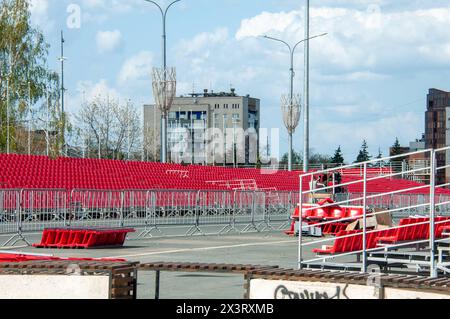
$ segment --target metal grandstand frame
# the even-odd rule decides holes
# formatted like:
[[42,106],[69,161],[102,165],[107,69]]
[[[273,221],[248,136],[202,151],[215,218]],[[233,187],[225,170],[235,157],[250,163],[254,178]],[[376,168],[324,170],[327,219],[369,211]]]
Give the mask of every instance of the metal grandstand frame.
[[[376,264],[380,257],[376,258],[376,253],[382,253],[387,261],[384,266],[393,268],[393,263],[401,261],[402,263],[429,268],[429,277],[438,277],[438,270],[444,270],[450,263],[442,262],[442,250],[439,249],[439,261],[436,260],[437,245],[441,243],[449,243],[449,238],[435,239],[436,226],[447,221],[436,221],[436,209],[442,212],[449,207],[450,200],[441,201],[442,197],[436,195],[436,190],[450,185],[450,183],[436,184],[436,173],[440,170],[449,169],[450,165],[437,165],[436,154],[443,152],[447,155],[450,147],[431,149],[371,160],[366,162],[348,165],[341,167],[307,173],[300,176],[299,204],[300,210],[299,219],[302,220],[302,214],[315,208],[302,208],[317,190],[303,190],[303,182],[312,180],[317,174],[331,174],[340,170],[362,166],[362,178],[357,180],[329,186],[321,187],[321,191],[331,191],[338,187],[347,187],[351,185],[362,184],[363,192],[360,197],[344,199],[334,203],[328,203],[321,207],[330,207],[336,205],[352,205],[356,202],[362,206],[363,213],[362,218],[362,250],[327,255],[320,255],[310,259],[303,259],[305,247],[313,247],[334,240],[357,236],[361,236],[361,233],[329,238],[322,238],[318,240],[305,240],[303,234],[308,228],[313,226],[301,223],[298,239],[298,268],[333,268],[339,266],[343,268],[359,268],[362,273],[368,273],[368,264]],[[396,216],[402,216],[412,211],[416,212],[419,208],[422,212],[422,216],[429,219],[423,222],[402,226],[392,227],[388,229],[399,229],[403,227],[425,224],[429,224],[429,232],[426,239],[403,242],[367,249],[367,236],[380,230],[368,230],[367,218],[386,213]],[[372,194],[367,193],[367,183],[386,178],[394,178],[416,172],[428,172],[430,183],[404,189]],[[422,154],[426,158],[430,159],[428,166],[410,169],[408,171],[396,172],[370,177],[366,174],[368,167],[375,166],[379,163],[418,154]],[[370,203],[374,203],[376,199],[385,196],[398,196],[403,193],[416,191],[425,188],[429,189],[428,201],[425,196],[422,203],[388,206],[379,211],[374,212],[369,210]],[[420,250],[422,257],[417,263],[412,256],[415,252],[398,252],[398,250],[410,247],[418,248],[421,244],[424,249]],[[341,264],[330,262],[332,260],[356,254],[357,258],[356,264],[346,261]],[[344,218],[316,223],[314,227],[322,226],[337,222],[347,222],[353,218]],[[399,254],[409,255],[404,258],[392,258],[392,263],[389,263],[388,256],[399,256]]]

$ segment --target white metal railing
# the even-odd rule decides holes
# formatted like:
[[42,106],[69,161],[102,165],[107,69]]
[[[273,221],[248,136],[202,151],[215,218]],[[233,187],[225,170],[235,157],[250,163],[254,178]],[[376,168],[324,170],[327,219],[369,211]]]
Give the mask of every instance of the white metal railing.
[[[392,227],[385,229],[390,231],[419,225],[428,224],[427,239],[420,238],[419,240],[395,243],[389,246],[389,249],[399,249],[406,246],[422,243],[428,243],[430,277],[437,277],[436,252],[435,244],[441,240],[435,238],[437,227],[448,221],[436,221],[436,211],[443,212],[450,204],[450,196],[436,194],[436,190],[450,185],[450,183],[436,184],[436,174],[450,165],[441,165],[437,168],[436,153],[450,151],[450,146],[439,149],[431,149],[372,160],[366,162],[312,172],[300,175],[299,206],[299,211],[298,266],[300,270],[309,264],[319,261],[325,264],[328,260],[350,255],[359,255],[361,259],[361,272],[367,272],[368,252],[386,249],[383,247],[367,247],[367,236],[375,236],[378,231],[381,235],[381,230],[368,230],[366,218],[388,213],[392,214],[414,211],[424,217],[428,218],[425,222],[410,224],[403,226]],[[315,240],[304,241],[303,232],[310,227],[320,227],[334,223],[344,223],[355,219],[355,217],[344,217],[334,220],[327,220],[311,225],[304,225],[301,218],[317,208],[317,206],[304,207],[304,203],[309,202],[319,190],[315,189],[304,190],[303,182],[312,181],[315,176],[323,174],[331,174],[343,169],[352,169],[362,167],[362,178],[346,182],[324,186],[319,191],[328,191],[334,194],[336,188],[347,186],[360,186],[362,192],[355,198],[349,198],[320,206],[324,208],[339,205],[357,203],[361,205],[362,211],[362,229],[360,233],[343,235],[332,238],[323,238]],[[347,251],[336,254],[322,255],[309,259],[305,259],[304,247],[313,247],[325,242],[341,240],[349,237],[361,238],[361,249]],[[367,189],[368,184],[387,178],[411,175],[419,173],[428,172],[430,185],[415,185],[405,184],[399,189],[391,190],[387,189],[381,192],[368,194]],[[399,172],[391,171],[379,176],[372,177],[368,176],[368,167],[375,166],[380,162],[392,161],[398,158],[420,154],[430,160],[421,162],[430,166],[410,167]],[[424,196],[414,204],[410,196],[408,203],[398,202],[393,206],[391,202],[386,209],[374,212],[368,210],[368,204],[379,198],[393,198],[403,196],[402,194],[409,193],[427,188],[428,196]]]

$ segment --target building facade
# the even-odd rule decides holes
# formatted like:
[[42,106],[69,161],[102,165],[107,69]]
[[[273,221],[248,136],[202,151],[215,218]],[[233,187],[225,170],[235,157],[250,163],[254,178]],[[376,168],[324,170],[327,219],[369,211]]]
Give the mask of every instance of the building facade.
[[[258,152],[259,142],[258,133],[260,126],[260,100],[249,96],[238,96],[233,88],[232,91],[216,93],[205,90],[202,94],[192,93],[188,97],[182,96],[174,98],[173,104],[168,116],[168,159],[172,162],[181,163],[210,164],[251,164],[256,163],[256,156]],[[144,141],[147,154],[151,154],[150,158],[154,160],[159,159],[160,145],[161,113],[155,105],[144,105]]]
[[[425,114],[425,149],[432,148],[437,149],[450,145],[450,92],[436,89],[430,89],[427,98],[427,110]],[[437,185],[450,181],[450,172],[448,169],[444,170],[437,170],[436,181]],[[437,166],[443,166],[450,163],[449,152],[438,152],[436,155]]]

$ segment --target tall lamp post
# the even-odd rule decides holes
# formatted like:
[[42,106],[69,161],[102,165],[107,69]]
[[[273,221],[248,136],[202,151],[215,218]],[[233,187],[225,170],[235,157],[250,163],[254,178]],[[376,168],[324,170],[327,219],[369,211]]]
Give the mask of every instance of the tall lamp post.
[[[309,55],[309,42],[306,42],[304,49],[304,150],[303,154],[304,158],[303,163],[303,170],[306,174],[309,170],[309,61],[310,63]],[[309,21],[309,6],[310,8],[309,0],[304,0],[306,1],[305,8],[305,38],[308,38],[310,30],[309,29],[310,22]]]
[[[174,4],[182,0],[178,0],[172,1],[164,10],[157,2],[150,0],[143,0],[153,4],[157,6],[161,13],[162,19],[162,28],[163,32],[162,37],[162,47],[163,67],[164,77],[163,81],[165,82],[166,78],[165,72],[167,68],[166,51],[166,21],[167,13],[170,7]],[[165,111],[161,116],[161,157],[160,159],[162,163],[167,163],[167,117]]]
[[61,130],[62,148],[61,152],[63,156],[68,156],[68,152],[67,145],[65,138],[66,121],[65,112],[65,92],[66,90],[64,84],[64,62],[66,59],[66,57],[64,57],[64,45],[65,41],[63,32],[61,29],[61,36],[60,43],[61,55],[58,60],[60,61],[61,65],[61,85],[60,89],[61,93],[61,107],[62,125]]
[[288,108],[289,112],[287,116],[287,120],[285,123],[289,132],[289,144],[288,167],[289,171],[292,171],[292,135],[298,123],[299,117],[296,121],[292,118],[298,113],[298,109],[295,113],[294,108],[295,100],[293,91],[294,89],[294,83],[293,85],[295,75],[294,68],[294,55],[295,51],[299,44],[304,42],[308,43],[309,40],[327,35],[327,33],[323,33],[312,37],[308,37],[298,42],[293,46],[292,46],[285,41],[280,39],[264,35],[263,38],[283,43],[288,47],[290,54],[290,83],[289,104]]

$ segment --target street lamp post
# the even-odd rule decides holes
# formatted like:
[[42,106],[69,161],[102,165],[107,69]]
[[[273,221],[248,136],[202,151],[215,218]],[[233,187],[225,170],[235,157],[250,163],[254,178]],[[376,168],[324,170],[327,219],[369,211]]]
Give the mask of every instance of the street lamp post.
[[[304,150],[303,170],[306,174],[309,170],[309,61],[310,63],[309,56],[309,42],[307,42],[304,48]],[[308,38],[310,30],[309,29],[309,0],[306,0],[305,9],[305,38]]]
[[12,71],[12,54],[11,47],[10,45],[8,54],[9,56],[8,66],[9,70],[8,71],[8,75],[6,81],[6,95],[7,93],[6,100],[6,106],[7,126],[7,132],[6,151],[8,155],[10,152],[10,124],[11,126],[10,119],[10,86]]
[[[166,51],[166,21],[167,13],[170,7],[174,4],[182,0],[178,0],[172,1],[164,10],[157,2],[150,0],[144,0],[157,6],[161,13],[162,19],[162,28],[163,32],[162,37],[162,55],[163,59],[164,81],[166,76],[165,72],[167,68]],[[161,157],[160,155],[161,162],[165,163],[167,160],[167,118],[163,113],[161,116]]]
[[64,56],[64,45],[65,41],[63,31],[61,31],[61,37],[60,41],[61,41],[60,45],[61,53],[59,60],[61,64],[61,89],[60,87],[61,93],[61,112],[62,120],[61,135],[62,143],[63,143],[61,152],[63,156],[68,156],[67,151],[68,153],[67,144],[65,138],[66,121],[65,112],[65,92],[66,90],[64,84],[64,62],[66,59]]
[[[290,105],[289,118],[292,118],[292,109],[294,102],[294,92],[293,94],[294,87],[294,83],[293,85],[295,75],[294,68],[294,54],[296,49],[298,45],[304,42],[308,43],[311,39],[327,35],[327,33],[322,34],[311,37],[308,37],[298,42],[293,46],[284,41],[280,39],[264,35],[263,38],[280,42],[284,44],[288,47],[290,54],[290,88],[289,99]],[[292,171],[292,130],[289,133],[289,146],[288,163],[288,167],[289,171]]]

